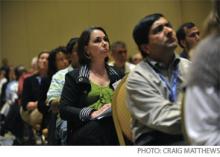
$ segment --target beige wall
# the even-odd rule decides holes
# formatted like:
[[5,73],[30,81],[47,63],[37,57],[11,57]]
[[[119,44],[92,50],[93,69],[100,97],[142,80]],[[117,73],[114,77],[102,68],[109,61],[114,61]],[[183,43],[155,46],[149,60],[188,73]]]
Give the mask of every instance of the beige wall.
[[135,0],[40,0],[36,1],[30,0],[18,0],[16,1],[3,1],[1,4],[2,8],[1,29],[2,27],[1,42],[1,50],[0,57],[7,57],[11,64],[22,64],[28,66],[32,57],[38,54],[41,50],[48,49],[50,50],[59,45],[65,45],[72,36],[79,36],[82,30],[92,25],[99,25],[104,27],[108,33],[111,41],[119,40],[126,41],[130,55],[138,51],[132,39],[132,30],[134,26],[141,18],[150,13],[159,12],[163,13],[172,23],[176,29],[182,22],[189,21],[194,21],[200,28],[211,7],[211,3],[210,0]]

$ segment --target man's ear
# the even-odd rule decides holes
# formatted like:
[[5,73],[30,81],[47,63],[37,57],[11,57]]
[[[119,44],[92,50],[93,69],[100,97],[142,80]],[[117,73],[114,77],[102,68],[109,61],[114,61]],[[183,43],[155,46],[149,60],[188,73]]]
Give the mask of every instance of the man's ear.
[[149,54],[149,49],[148,44],[144,44],[140,45],[140,47],[141,51],[147,53],[145,54]]

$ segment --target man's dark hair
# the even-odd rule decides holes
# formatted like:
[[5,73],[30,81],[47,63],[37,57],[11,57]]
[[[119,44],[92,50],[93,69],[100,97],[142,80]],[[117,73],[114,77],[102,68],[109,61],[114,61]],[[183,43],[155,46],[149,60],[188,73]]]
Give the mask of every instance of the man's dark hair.
[[156,14],[153,14],[146,16],[142,19],[139,22],[135,27],[133,31],[133,38],[135,42],[138,46],[138,47],[141,52],[143,57],[147,56],[146,55],[141,48],[142,43],[143,44],[147,44],[149,41],[149,33],[150,29],[154,22],[158,20],[159,18],[164,17],[163,15],[159,13],[154,13]]
[[181,43],[182,40],[185,40],[186,36],[185,28],[186,29],[190,29],[196,26],[195,25],[193,22],[188,22],[183,24],[182,24],[176,32],[176,35],[178,40],[178,44],[183,48],[183,45]]
[[127,49],[126,44],[122,41],[117,41],[113,43],[112,43],[111,47],[111,51],[114,52],[119,46],[124,48]]
[[17,66],[16,66],[14,70],[16,79],[17,81],[22,75],[23,74],[27,72],[27,70],[23,65],[19,65]]

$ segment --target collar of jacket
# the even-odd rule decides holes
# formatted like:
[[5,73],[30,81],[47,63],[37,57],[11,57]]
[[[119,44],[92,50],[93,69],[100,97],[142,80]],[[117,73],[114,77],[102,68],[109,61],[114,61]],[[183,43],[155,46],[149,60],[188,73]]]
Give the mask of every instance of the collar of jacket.
[[[76,83],[79,84],[83,85],[83,84],[87,85],[85,84],[89,85],[88,84],[90,85],[89,76],[89,69],[88,65],[85,65],[81,66],[79,70],[79,74],[77,78],[76,79]],[[114,68],[113,67],[106,64],[106,67],[108,75],[110,80],[110,84],[113,85],[111,84],[119,80],[120,78],[121,80],[121,78]],[[91,86],[90,88],[87,90],[90,90]]]
[[170,67],[165,66],[163,63],[159,62],[156,61],[148,57],[145,58],[145,61],[151,65],[156,71],[160,71],[162,69],[166,69],[170,68],[175,69],[178,65],[180,61],[180,57],[177,55],[175,53],[172,61],[170,65],[168,66]]

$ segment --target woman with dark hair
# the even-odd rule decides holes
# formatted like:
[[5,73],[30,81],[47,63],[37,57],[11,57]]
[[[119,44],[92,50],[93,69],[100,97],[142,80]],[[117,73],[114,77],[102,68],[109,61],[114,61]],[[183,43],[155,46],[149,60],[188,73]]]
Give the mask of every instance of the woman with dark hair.
[[60,70],[56,73],[53,76],[51,81],[50,86],[47,93],[47,105],[51,107],[50,108],[55,116],[56,115],[57,115],[55,119],[56,119],[56,128],[50,129],[51,130],[56,130],[56,131],[53,137],[55,137],[54,140],[50,140],[49,139],[48,144],[53,144],[66,145],[67,137],[67,121],[62,120],[60,117],[59,113],[59,109],[60,99],[65,80],[65,77],[66,73],[67,73],[78,67],[79,67],[78,56],[77,52],[76,52],[78,40],[78,37],[72,37],[69,41],[66,46],[66,50],[70,64],[68,67],[62,70]]
[[[122,78],[122,75],[120,74],[114,69],[107,64],[109,52],[109,40],[107,35],[104,29],[100,27],[91,27],[83,31],[78,41],[78,48],[77,50],[81,67],[72,71],[72,72],[67,73],[66,78],[61,97],[60,109],[61,119],[67,120],[68,126],[68,138],[67,140],[68,144],[77,145],[114,145],[118,143],[112,118],[111,113],[111,105],[113,89],[113,84]],[[103,114],[107,112],[111,114]]]
[[51,78],[57,71],[65,68],[69,65],[69,60],[68,62],[66,48],[65,46],[60,46],[54,49],[50,52],[50,55],[48,59],[48,76]]

